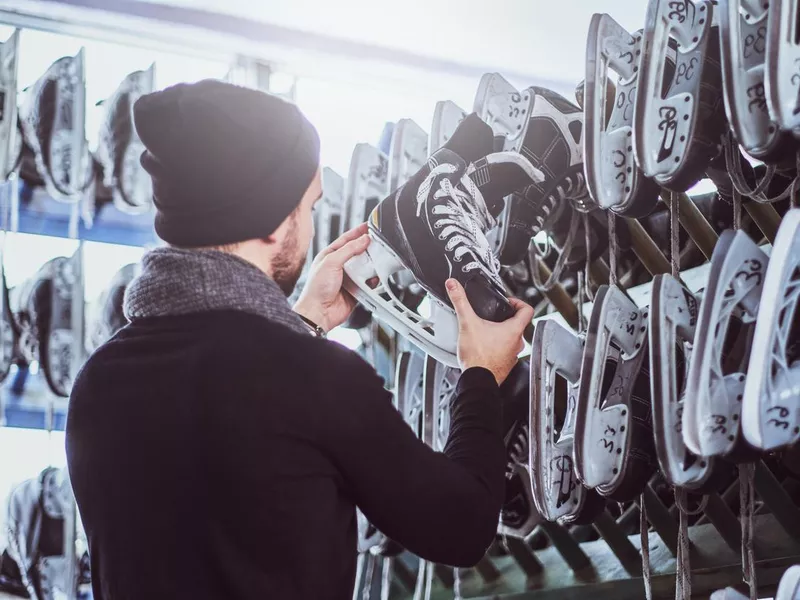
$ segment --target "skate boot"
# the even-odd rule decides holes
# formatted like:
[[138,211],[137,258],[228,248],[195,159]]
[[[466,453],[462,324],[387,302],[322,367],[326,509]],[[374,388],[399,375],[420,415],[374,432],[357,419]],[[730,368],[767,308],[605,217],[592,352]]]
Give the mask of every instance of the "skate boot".
[[9,39],[0,45],[0,109],[2,113],[0,117],[0,176],[4,181],[17,166],[20,154],[21,139],[18,128],[17,105],[17,77],[19,49],[19,30],[16,30]]
[[683,439],[688,449],[695,454],[708,457],[725,456],[733,462],[747,462],[755,457],[754,451],[739,433],[746,373],[751,352],[751,345],[769,257],[742,231],[727,230],[721,235],[712,255],[708,284],[705,291],[693,342],[693,352],[688,371],[685,403],[682,418]]
[[576,473],[583,485],[618,502],[631,501],[639,495],[656,468],[651,412],[647,326],[648,309],[640,310],[627,295],[615,286],[601,286],[596,295],[587,332],[582,362],[575,430],[574,456]]
[[[701,180],[710,161],[720,153],[720,139],[727,129],[723,100],[718,27],[712,27],[713,5],[712,0],[689,0],[685,2],[671,2],[667,0],[649,0],[642,42],[642,53],[634,113],[634,146],[636,161],[645,176],[653,178],[657,184],[682,193]],[[672,43],[678,44],[674,77],[667,83],[667,65]],[[666,82],[668,90],[662,93]]]
[[536,323],[533,336],[530,373],[530,424],[531,438],[529,468],[533,498],[536,508],[543,518],[563,525],[591,523],[603,509],[604,501],[593,491],[587,489],[577,480],[573,466],[573,447],[583,341],[578,336],[555,321],[547,319]]
[[[585,159],[587,182],[590,195],[601,208],[629,217],[644,217],[651,213],[659,200],[659,186],[643,175],[635,160],[632,136],[642,42],[642,32],[630,34],[607,14],[595,14],[590,23],[586,62],[586,80],[583,105],[587,127],[585,141]],[[615,92],[608,96],[613,87],[608,71],[614,71],[619,77]],[[606,119],[609,109],[612,113]]]
[[12,292],[12,309],[20,334],[19,346],[22,356],[28,362],[39,361],[48,385],[54,394],[61,397],[68,397],[80,358],[75,356],[75,322],[73,318],[73,305],[83,306],[83,298],[74,296],[82,279],[79,253],[70,259],[63,257],[53,259],[40,268],[37,274]]
[[467,113],[452,101],[441,101],[436,103],[431,131],[429,138],[428,146],[431,153],[441,148],[447,143],[462,121],[467,117]]
[[774,600],[800,600],[800,565],[795,565],[787,569],[781,578]]
[[799,333],[800,313],[797,309],[800,296],[800,209],[791,209],[783,218],[769,259],[762,295],[763,301],[759,304],[742,403],[741,424],[745,439],[756,448],[770,452],[793,445],[800,439],[800,369],[797,361],[800,356]]
[[137,133],[133,123],[133,104],[143,95],[151,93],[155,89],[154,74],[155,65],[144,71],[137,71],[128,75],[109,99],[105,101],[106,114],[100,130],[98,147],[96,155],[103,169],[105,186],[111,190],[114,206],[125,214],[140,214],[150,210],[152,203],[152,183],[150,177],[140,165],[140,158],[145,149]]
[[28,91],[24,102],[20,108],[20,116],[26,141],[35,154],[36,165],[49,195],[55,199],[67,202],[76,202],[93,180],[92,162],[85,136],[85,89],[84,54],[82,49],[76,56],[60,58],[47,71]]
[[497,73],[483,75],[475,102],[475,110],[492,128],[496,136],[502,137],[502,150],[517,152],[527,159],[544,174],[544,178],[510,196],[498,221],[496,252],[502,265],[516,264],[524,259],[531,238],[558,218],[568,200],[585,208],[588,195],[585,185],[582,142],[583,134],[583,114],[579,108],[558,94],[544,88],[532,87],[520,92]]
[[[779,2],[769,3],[753,0],[721,0],[717,8],[721,45],[721,58],[726,114],[739,144],[753,157],[764,161],[783,160],[792,143],[791,135],[784,133],[770,115],[766,96],[767,30],[771,12],[782,9],[773,7],[784,3]],[[794,107],[797,94],[795,93],[792,102]]]
[[102,293],[96,304],[93,317],[89,326],[89,338],[87,342],[87,352],[91,353],[111,338],[128,323],[123,310],[124,293],[139,271],[138,264],[129,264],[121,268],[114,276],[109,284]]
[[[456,355],[457,323],[443,283],[450,277],[459,279],[475,312],[486,320],[503,321],[515,313],[506,298],[498,272],[499,267],[484,233],[494,225],[494,218],[503,208],[503,197],[514,190],[524,187],[543,176],[525,159],[517,153],[492,153],[493,139],[490,128],[472,115],[463,122],[445,147],[433,154],[424,168],[376,207],[368,221],[372,243],[365,253],[350,260],[345,266],[348,290],[377,317],[439,361],[451,366],[458,366]],[[408,268],[431,300],[431,315],[426,318],[405,306],[392,288],[391,276]]]
[[[790,1],[769,2],[767,25],[767,42],[769,49],[765,56],[766,97],[768,112],[782,130],[793,133],[795,137],[800,136],[800,41],[796,33],[799,6],[797,2]],[[746,10],[755,18],[759,17],[763,11],[755,7],[755,2],[741,2],[747,6]],[[762,43],[758,31],[752,47],[755,51],[755,42]],[[760,90],[756,89],[754,99],[758,99]]]
[[[351,229],[366,221],[372,211],[389,192],[388,181],[388,158],[380,150],[368,144],[358,144],[355,148],[351,159],[349,175],[346,186],[346,194],[343,215],[342,233]],[[357,305],[348,320],[342,327],[353,329],[361,329],[367,326],[371,319],[368,309]]]
[[715,481],[713,477],[716,459],[696,455],[687,450],[682,433],[682,415],[686,401],[686,376],[692,356],[692,344],[698,319],[700,302],[679,280],[669,275],[656,275],[653,281],[650,320],[650,363],[653,422],[656,453],[662,473],[669,485],[701,493],[712,490]]

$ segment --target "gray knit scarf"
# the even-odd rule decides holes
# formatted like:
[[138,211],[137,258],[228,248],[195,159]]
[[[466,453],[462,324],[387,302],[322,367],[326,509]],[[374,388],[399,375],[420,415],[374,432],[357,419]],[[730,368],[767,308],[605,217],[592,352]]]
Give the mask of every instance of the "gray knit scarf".
[[302,321],[291,309],[284,294],[277,284],[251,263],[234,255],[214,250],[186,250],[169,247],[154,249],[146,254],[142,261],[142,272],[127,288],[124,301],[124,312],[128,319],[198,313],[220,310],[237,310],[251,313],[281,324],[301,333],[309,333]]

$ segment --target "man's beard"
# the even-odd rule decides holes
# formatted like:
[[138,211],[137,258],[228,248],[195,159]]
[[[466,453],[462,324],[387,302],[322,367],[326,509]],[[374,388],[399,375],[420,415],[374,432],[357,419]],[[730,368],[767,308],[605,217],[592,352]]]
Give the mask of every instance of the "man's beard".
[[287,236],[281,250],[272,261],[272,277],[287,297],[291,296],[302,273],[306,259],[306,253],[299,253],[299,241],[295,230],[293,228]]

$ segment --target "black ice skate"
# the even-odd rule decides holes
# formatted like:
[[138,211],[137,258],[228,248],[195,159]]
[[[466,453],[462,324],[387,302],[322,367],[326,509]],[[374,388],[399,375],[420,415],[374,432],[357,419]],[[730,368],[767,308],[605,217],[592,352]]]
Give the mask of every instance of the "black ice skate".
[[533,336],[530,372],[530,429],[531,433],[529,467],[533,498],[537,510],[545,519],[565,525],[590,523],[602,510],[605,503],[594,491],[586,489],[578,480],[575,473],[573,459],[574,436],[583,342],[572,330],[567,329],[554,320],[546,319],[536,323]]
[[574,454],[576,474],[583,485],[619,502],[630,501],[639,496],[656,468],[651,415],[647,325],[648,309],[640,310],[630,298],[616,286],[601,286],[597,292],[587,332],[582,362],[576,421]]
[[759,305],[753,341],[742,403],[742,431],[747,441],[758,449],[769,452],[794,445],[800,438],[800,370],[798,360],[800,356],[800,339],[798,302],[800,298],[800,209],[791,209],[783,218],[771,252],[762,294],[763,301]]
[[[461,125],[445,147],[433,154],[423,169],[376,207],[368,221],[372,242],[368,251],[345,264],[349,291],[377,317],[441,362],[456,367],[457,322],[443,284],[450,277],[460,280],[474,311],[485,320],[502,321],[514,315],[498,273],[499,265],[485,236],[503,207],[503,197],[544,177],[521,154],[504,152],[492,154],[493,137],[490,129],[475,116],[470,116]],[[405,306],[392,289],[392,275],[408,268],[430,299],[431,315],[427,318]]]
[[[705,290],[693,342],[693,354],[688,373],[686,396],[682,420],[683,439],[688,449],[696,454],[709,457],[726,456],[733,462],[747,462],[755,457],[754,451],[740,434],[743,396],[754,331],[769,258],[744,231],[727,230],[722,233],[712,255],[708,284]],[[779,298],[771,298],[770,302],[777,303]]]
[[29,90],[20,108],[20,117],[26,142],[34,152],[37,170],[43,179],[48,193],[55,199],[68,202],[76,202],[93,180],[92,162],[85,136],[85,89],[84,54],[82,49],[76,56],[61,58],[51,65],[43,76],[38,79]]
[[549,226],[560,216],[568,201],[583,205],[588,196],[585,182],[583,160],[583,114],[580,108],[556,93],[544,88],[534,87],[519,91],[496,72],[483,76],[475,101],[475,111],[489,124],[502,143],[501,150],[519,153],[544,174],[544,178],[511,195],[498,219],[498,226],[495,238],[496,252],[502,265],[517,264],[524,259],[532,237]]
[[[684,2],[671,2],[667,0],[649,0],[643,37],[639,79],[636,91],[633,144],[637,163],[646,177],[652,178],[660,185],[676,191],[685,191],[702,179],[709,164],[720,152],[721,137],[727,130],[727,121],[725,117],[720,63],[719,28],[712,25],[714,3],[710,0],[688,0]],[[668,78],[668,57],[674,51],[671,44],[676,44],[677,54],[674,74],[664,94],[663,89]]]
[[96,156],[103,168],[104,185],[110,189],[115,207],[126,214],[140,214],[151,209],[152,201],[152,180],[140,165],[140,158],[145,149],[135,129],[133,122],[133,105],[142,95],[150,93],[155,90],[154,73],[154,65],[145,71],[137,71],[127,75],[115,92],[104,104],[106,111],[104,120],[101,126]]

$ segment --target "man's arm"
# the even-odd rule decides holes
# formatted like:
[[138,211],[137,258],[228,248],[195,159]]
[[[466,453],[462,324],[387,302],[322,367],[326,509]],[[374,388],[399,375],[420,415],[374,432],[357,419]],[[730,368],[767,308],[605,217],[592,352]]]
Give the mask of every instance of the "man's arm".
[[353,499],[369,520],[383,533],[423,558],[439,563],[465,567],[474,565],[482,557],[495,535],[504,492],[505,451],[502,436],[502,417],[498,386],[492,373],[482,368],[467,369],[460,379],[452,406],[450,437],[443,453],[436,453],[417,438],[391,403],[391,394],[383,388],[382,381],[367,364],[353,356],[348,356],[337,370],[339,375],[330,387],[330,397],[325,402],[334,421],[325,426],[325,445],[352,490]]

